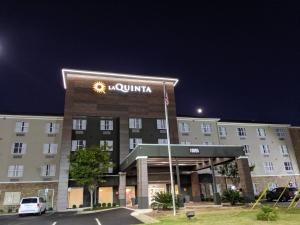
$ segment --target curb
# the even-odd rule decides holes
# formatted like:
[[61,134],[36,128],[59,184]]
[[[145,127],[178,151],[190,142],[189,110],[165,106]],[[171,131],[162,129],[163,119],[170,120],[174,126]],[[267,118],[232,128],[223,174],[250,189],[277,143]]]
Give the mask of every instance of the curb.
[[125,208],[123,207],[117,207],[113,208],[101,209],[98,210],[86,211],[77,211],[77,214],[92,214],[100,212],[114,210],[122,208]]
[[145,210],[133,210],[135,211],[130,214],[130,215],[134,217],[144,223],[147,224],[159,223],[160,221],[157,220],[147,215],[144,214],[147,213],[154,211],[151,209],[147,209]]

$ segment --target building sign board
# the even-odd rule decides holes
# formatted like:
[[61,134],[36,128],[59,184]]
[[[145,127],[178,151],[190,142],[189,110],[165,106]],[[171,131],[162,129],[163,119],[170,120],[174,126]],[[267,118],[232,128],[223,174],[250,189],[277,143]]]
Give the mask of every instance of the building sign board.
[[102,94],[106,94],[108,90],[109,91],[113,91],[125,93],[131,93],[129,92],[136,93],[152,93],[152,90],[150,86],[144,85],[126,84],[121,83],[117,83],[113,85],[106,85],[105,83],[101,81],[98,81],[93,83],[93,90],[97,93]]
[[194,148],[190,148],[189,151],[190,153],[195,154],[199,154],[200,153],[200,149],[198,148],[192,147]]

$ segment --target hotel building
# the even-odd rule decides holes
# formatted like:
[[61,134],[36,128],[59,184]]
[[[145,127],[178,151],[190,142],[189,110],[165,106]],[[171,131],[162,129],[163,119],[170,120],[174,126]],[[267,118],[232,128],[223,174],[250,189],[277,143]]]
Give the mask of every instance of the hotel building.
[[[78,150],[90,146],[108,144],[111,161],[115,166],[109,169],[105,176],[106,182],[100,184],[94,197],[96,202],[115,203],[125,206],[129,204],[137,203],[139,208],[148,208],[154,192],[170,190],[170,179],[167,149],[166,125],[164,107],[163,85],[166,86],[169,102],[168,109],[173,168],[176,192],[182,194],[186,201],[200,201],[202,197],[214,197],[217,202],[216,193],[221,193],[226,187],[223,179],[217,172],[218,165],[236,160],[240,177],[240,187],[246,200],[250,201],[267,185],[271,187],[287,185],[288,181],[298,186],[299,172],[297,158],[299,150],[299,135],[290,135],[289,130],[298,130],[283,124],[243,123],[223,122],[218,119],[177,117],[174,90],[178,79],[168,78],[96,72],[64,69],[61,74],[65,90],[65,107],[63,116],[12,115],[0,115],[0,208],[12,207],[19,203],[20,197],[40,195],[46,199],[48,206],[60,211],[74,206],[89,206],[89,191],[69,178],[69,155]],[[255,164],[254,172],[250,172],[249,164]],[[231,185],[228,180],[227,185]]]

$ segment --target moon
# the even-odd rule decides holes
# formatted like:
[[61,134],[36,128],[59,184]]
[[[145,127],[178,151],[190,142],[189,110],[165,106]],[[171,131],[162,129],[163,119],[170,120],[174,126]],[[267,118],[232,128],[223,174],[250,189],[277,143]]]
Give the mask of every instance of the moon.
[[202,108],[198,108],[197,111],[197,113],[201,114],[203,112]]

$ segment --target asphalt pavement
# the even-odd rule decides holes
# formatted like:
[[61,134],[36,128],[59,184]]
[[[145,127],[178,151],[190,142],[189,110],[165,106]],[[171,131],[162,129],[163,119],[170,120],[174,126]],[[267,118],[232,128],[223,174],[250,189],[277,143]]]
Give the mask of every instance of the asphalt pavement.
[[0,225],[122,225],[139,224],[143,223],[130,215],[132,211],[124,208],[116,209],[94,213],[88,214],[77,214],[76,212],[54,213],[48,213],[44,215],[39,216],[35,216],[31,215],[20,217],[18,215],[0,216]]

